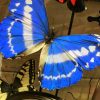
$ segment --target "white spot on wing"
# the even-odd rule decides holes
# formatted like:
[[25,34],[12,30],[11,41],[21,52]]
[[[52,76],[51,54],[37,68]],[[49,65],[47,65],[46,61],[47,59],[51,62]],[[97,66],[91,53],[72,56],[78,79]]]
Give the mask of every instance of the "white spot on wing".
[[98,34],[92,34],[95,36],[99,38],[100,38],[100,35]]
[[97,52],[96,56],[100,56],[100,52]]
[[81,56],[82,56],[81,52],[78,50],[76,50],[74,51],[76,55]]
[[16,10],[17,9],[12,9],[11,12],[15,12]]
[[90,62],[94,62],[94,58],[91,58]]
[[14,4],[17,6],[15,7],[17,7],[21,4],[19,3]]
[[30,12],[32,11],[32,8],[29,6],[25,6],[24,9],[25,11]]
[[96,40],[100,42],[100,39],[98,39]]
[[32,4],[32,0],[25,0],[25,3],[28,4]]
[[86,63],[85,67],[88,68],[89,68],[89,63]]
[[96,50],[96,46],[89,46],[89,48],[90,52],[94,52]]
[[89,52],[86,48],[82,47],[81,50],[81,54],[85,56],[86,54],[87,56]]

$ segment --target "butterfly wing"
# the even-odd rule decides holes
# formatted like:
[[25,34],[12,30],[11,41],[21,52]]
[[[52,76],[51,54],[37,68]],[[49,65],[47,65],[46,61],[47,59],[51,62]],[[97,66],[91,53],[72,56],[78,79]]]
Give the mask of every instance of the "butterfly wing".
[[[66,37],[60,37],[57,39],[64,38],[60,40],[64,41],[62,42],[63,44],[65,40],[65,44],[68,40],[67,51],[70,55],[71,56],[78,62],[80,66],[83,66],[81,67],[87,70],[90,70],[95,68],[96,65],[97,67],[100,63],[100,51],[99,53],[100,49],[100,36],[98,35],[85,34],[83,35],[74,35]],[[65,48],[63,49],[66,49],[66,45],[64,46]]]
[[[4,56],[6,58],[12,57],[18,54],[23,52],[23,51],[28,50],[30,49],[31,53],[35,52],[41,48],[44,44],[44,38],[45,36],[48,32],[48,22],[45,8],[44,4],[44,0],[11,0],[11,2],[9,6],[9,9],[12,14],[3,20],[0,26],[0,51]],[[36,48],[36,50],[33,50],[33,48]],[[27,51],[27,55],[29,52]],[[38,46],[36,45],[41,44]]]
[[59,37],[55,39],[54,40],[50,45],[48,49],[48,55],[46,59],[46,61],[43,68],[41,78],[41,86],[50,90],[63,88],[66,87],[70,86],[78,82],[82,77],[82,73],[83,68],[87,70],[89,70],[93,69],[98,65],[100,65],[100,36],[97,37],[93,35],[70,35],[72,36],[67,36]]
[[33,21],[42,26],[44,26],[43,29],[44,27],[47,33],[48,30],[48,21],[46,13],[46,10],[44,4],[44,0],[37,0],[39,1],[35,0],[19,0],[15,1],[17,0],[12,0],[9,6],[9,11],[11,12],[17,16],[21,17],[20,18],[24,17],[28,18]]

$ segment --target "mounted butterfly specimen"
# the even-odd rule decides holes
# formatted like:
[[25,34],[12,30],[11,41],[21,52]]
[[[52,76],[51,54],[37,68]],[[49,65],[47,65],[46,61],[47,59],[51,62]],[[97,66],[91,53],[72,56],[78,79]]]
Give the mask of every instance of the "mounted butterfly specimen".
[[0,27],[0,51],[2,54],[4,58],[10,58],[15,57],[20,54],[28,55],[36,52],[40,50],[41,48],[41,52],[39,66],[40,77],[41,87],[50,90],[59,89],[70,86],[77,83],[82,77],[83,73],[83,69],[87,70],[91,70],[95,68],[96,66],[100,65],[100,35],[94,34],[81,34],[65,36],[56,37],[57,33],[51,32],[50,33],[46,11],[44,4],[44,0],[11,0],[11,2],[9,6],[9,10],[12,14],[4,19],[1,24]]

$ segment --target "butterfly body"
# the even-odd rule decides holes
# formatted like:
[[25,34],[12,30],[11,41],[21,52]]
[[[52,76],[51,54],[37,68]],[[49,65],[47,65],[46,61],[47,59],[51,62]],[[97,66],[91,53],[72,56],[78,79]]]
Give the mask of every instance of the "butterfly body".
[[51,44],[49,43],[53,42],[54,36],[55,38],[55,34],[52,30],[52,32],[49,32],[48,35],[45,36],[45,43],[47,44]]

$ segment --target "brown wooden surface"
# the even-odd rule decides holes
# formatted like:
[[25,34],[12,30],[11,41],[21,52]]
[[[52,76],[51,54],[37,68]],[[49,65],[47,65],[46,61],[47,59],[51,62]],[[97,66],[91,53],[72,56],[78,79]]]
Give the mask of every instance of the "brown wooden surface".
[[95,93],[94,91],[93,98],[91,99],[95,100],[99,100],[100,98],[100,87],[98,88],[96,88]]
[[[96,79],[100,77],[100,69],[99,67],[92,71],[84,71],[84,75],[82,80],[75,85],[74,85],[71,87],[65,88],[60,90],[59,95],[61,97],[65,100],[74,100],[70,94],[66,92],[72,92],[76,99],[77,98],[79,100],[87,100],[89,91],[89,85],[90,77],[96,78],[92,80],[91,85],[91,89],[89,97],[89,100],[91,100],[93,94],[95,89],[96,84],[98,80],[99,79]],[[54,0],[46,0],[46,8],[47,10],[50,27],[54,26],[57,33],[57,35],[63,35],[67,34],[68,30],[68,27],[70,19],[71,13],[68,9],[66,5],[67,4],[60,4],[58,3]],[[88,33],[100,33],[100,26],[98,26],[98,23],[94,22],[90,23],[87,21],[87,17],[91,15],[93,16],[97,16],[99,15],[98,13],[100,9],[100,2],[96,2],[92,0],[90,0],[86,2],[86,4],[88,9],[85,11],[81,13],[77,13],[75,16],[74,24],[73,25],[72,34],[76,34],[77,33],[81,34]],[[36,68],[38,67],[39,55],[39,53],[36,53],[29,56],[21,58],[23,59],[13,60],[4,60],[4,65],[2,69],[5,71],[18,71],[23,63],[29,59],[35,59],[37,63],[36,64]],[[7,0],[0,0],[0,20],[6,16],[8,14],[7,7],[9,1]],[[13,82],[14,77],[16,73],[14,72],[3,72],[2,77],[6,82],[11,83]],[[54,94],[54,92],[49,92],[52,94]],[[63,25],[64,23],[65,25],[65,26]],[[45,89],[44,91],[46,91]]]
[[8,9],[8,5],[10,1],[11,0],[0,0],[0,23],[4,17],[6,17],[7,14],[8,16],[8,11],[7,7]]

